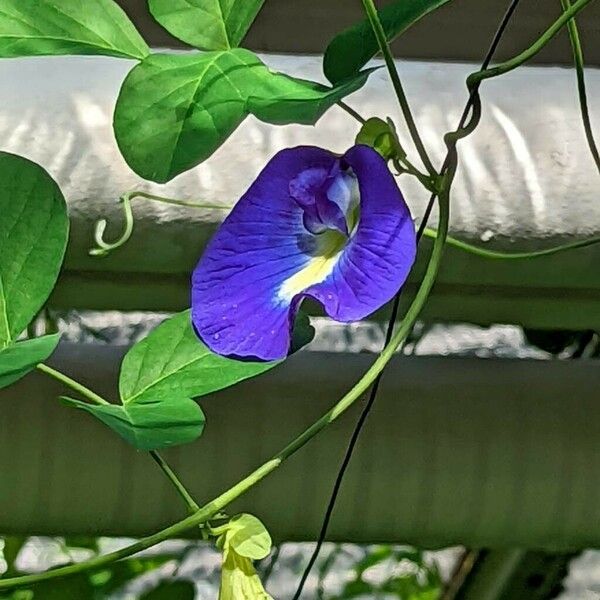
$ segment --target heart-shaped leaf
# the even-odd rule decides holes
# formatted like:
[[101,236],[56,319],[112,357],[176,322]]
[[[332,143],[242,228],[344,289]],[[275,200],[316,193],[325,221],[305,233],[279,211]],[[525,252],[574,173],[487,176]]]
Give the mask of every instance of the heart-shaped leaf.
[[239,47],[232,50],[185,55],[169,54],[152,54],[129,73],[122,87],[115,110],[114,127],[120,150],[131,168],[143,178],[163,183],[204,161],[224,142],[249,113],[264,121],[279,124],[295,123],[314,124],[328,108],[363,85],[370,72],[363,72],[335,89],[270,71],[255,54]]
[[[324,58],[324,72],[329,81],[335,84],[354,76],[378,53],[379,47],[369,21],[366,19],[336,35],[327,47]],[[378,14],[388,41],[392,41],[396,37],[425,15],[450,0],[397,0],[379,10]]]
[[206,50],[222,50],[237,47],[243,39],[264,3],[264,0],[148,0],[149,9],[156,20],[173,35],[191,45]]
[[279,362],[251,362],[234,360],[213,353],[199,340],[192,328],[190,310],[178,314],[164,322],[131,349],[124,358],[121,369],[119,387],[123,404],[127,404],[166,399],[174,396],[192,398],[199,397],[230,386],[245,379],[258,375],[276,366]]
[[150,53],[146,44],[121,8],[112,0],[1,0],[0,5],[0,57],[9,57],[70,54],[77,55],[105,55],[128,58],[142,59]]
[[26,328],[45,302],[54,286],[62,263],[67,242],[69,225],[64,197],[54,180],[38,165],[22,157],[0,151],[0,348],[8,346]]
[[204,426],[205,418],[199,406],[190,398],[174,396],[160,400],[145,399],[137,402],[133,401],[123,405],[101,405],[91,404],[65,397],[60,398],[68,405],[85,410],[99,419],[136,448],[142,450],[154,450],[191,442],[200,436]]
[[[145,338],[132,347],[123,359],[119,383],[121,405],[95,405],[68,398],[62,398],[68,405],[85,410],[98,418],[135,447],[142,450],[152,450],[191,442],[200,436],[206,421],[200,407],[192,399],[226,387],[269,370],[281,362],[247,362],[234,360],[214,354],[199,340],[192,328],[190,311],[187,310],[172,317],[160,325]],[[294,336],[294,351],[311,340],[314,333],[306,316],[301,313],[297,321]]]
[[56,347],[60,338],[60,334],[55,334],[22,341],[8,346],[0,350],[0,388],[8,386],[24,376],[32,370],[39,363],[44,361],[52,354]]

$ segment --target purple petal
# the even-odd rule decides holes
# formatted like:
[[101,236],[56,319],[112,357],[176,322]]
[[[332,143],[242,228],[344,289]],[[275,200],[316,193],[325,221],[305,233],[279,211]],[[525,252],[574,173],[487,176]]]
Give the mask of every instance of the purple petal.
[[330,176],[330,171],[322,168],[310,168],[299,173],[290,183],[289,188],[290,194],[304,210],[304,223],[309,232],[316,234],[322,233],[325,229],[332,228],[348,235],[345,213],[337,203],[328,198],[322,187],[328,186],[337,179],[339,168],[336,161],[332,169],[334,173]]
[[[353,176],[341,179],[335,171],[341,160],[335,155],[319,148],[303,147],[281,151],[271,160],[229,215],[211,241],[194,272],[192,286],[192,319],[198,334],[211,349],[220,354],[273,360],[285,357],[289,350],[292,326],[298,306],[306,295],[320,300],[329,316],[341,321],[357,320],[369,314],[388,301],[405,281],[415,257],[415,231],[408,209],[384,160],[370,147],[356,146],[342,158],[342,165],[351,167]],[[312,219],[309,185],[297,176],[308,171],[307,181],[318,171],[334,174],[325,199],[342,211],[349,207],[354,176],[358,181],[360,196],[360,220],[350,239],[332,228],[316,236],[304,224]],[[315,202],[321,217],[322,193]]]
[[314,298],[322,303],[327,314],[335,320],[348,322],[362,319],[390,300],[404,283],[414,262],[416,251],[416,239],[414,225],[408,208],[384,159],[375,151],[367,146],[359,145],[350,149],[343,158],[352,169],[358,180],[360,195],[360,219],[356,232],[350,240],[332,273],[326,280],[306,289],[304,294]]
[[290,196],[290,182],[306,169],[320,168],[328,172],[337,157],[329,151],[314,147],[299,147],[281,151],[271,160],[225,220],[208,245],[193,274],[192,287],[192,319],[197,332],[209,348],[220,354],[257,357],[264,360],[274,360],[286,356],[289,348],[296,302],[280,300],[278,291],[286,280],[305,267],[312,258],[311,250],[315,245],[315,237],[304,228],[302,207]]

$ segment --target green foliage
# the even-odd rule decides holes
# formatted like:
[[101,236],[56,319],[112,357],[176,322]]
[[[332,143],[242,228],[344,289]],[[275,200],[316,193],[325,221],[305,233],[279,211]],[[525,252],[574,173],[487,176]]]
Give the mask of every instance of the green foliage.
[[364,84],[370,72],[363,72],[333,89],[269,70],[256,55],[245,49],[227,50],[188,55],[152,54],[129,73],[122,87],[117,103],[114,122],[115,133],[121,152],[132,169],[140,176],[158,182],[166,182],[210,157],[249,114],[269,123],[280,124],[294,123],[313,124],[335,103]]
[[0,388],[10,385],[25,375],[40,362],[48,358],[58,344],[59,336],[54,335],[36,339],[16,342],[17,338],[32,320],[46,300],[55,284],[65,251],[68,235],[68,220],[65,200],[55,182],[40,166],[21,157],[6,153],[0,152],[0,267]]
[[[65,397],[61,398],[66,404],[86,411],[95,416],[126,440],[140,450],[153,450],[191,442],[201,435],[205,421],[202,411],[193,399],[233,385],[243,380],[260,374],[272,368],[281,362],[257,362],[233,360],[213,353],[199,340],[192,328],[190,310],[178,314],[164,322],[128,352],[122,363],[119,384],[121,405],[91,404]],[[300,317],[295,333],[295,349],[311,340],[313,332],[308,323],[308,317]]]
[[228,387],[272,368],[278,363],[253,362],[233,360],[213,353],[199,340],[192,328],[190,310],[178,314],[163,323],[130,350],[124,358],[121,369],[119,387],[122,400],[127,404],[157,400],[161,401],[171,397],[194,398]]
[[238,46],[244,37],[265,1],[263,0],[147,0],[150,10],[155,19],[172,34],[188,44],[206,50],[225,50]]
[[252,560],[260,560],[266,557],[270,552],[272,545],[271,537],[263,523],[256,517],[250,514],[245,513],[236,516],[231,519],[226,526],[226,530],[224,543],[229,545],[230,548],[238,554]]
[[[138,577],[155,570],[172,561],[180,562],[188,549],[187,545],[184,549],[162,552],[153,555],[129,558],[118,562],[105,569],[91,573],[85,573],[36,584],[24,589],[6,593],[0,593],[0,600],[104,600]],[[191,599],[195,597],[189,593],[194,588],[187,582],[176,581],[159,583],[157,587],[142,598],[157,600],[161,598]],[[2,577],[26,575],[18,570],[15,563],[18,556],[28,537],[4,537],[3,555],[8,567]],[[85,548],[97,555],[99,551],[97,538],[89,537],[68,537],[64,539],[65,553],[71,550]],[[164,595],[166,589],[172,590],[173,596]]]
[[0,348],[6,346],[18,337],[31,321],[45,302],[54,286],[62,263],[68,237],[68,220],[65,200],[59,188],[49,175],[38,165],[22,157],[0,152],[0,261]]
[[[423,554],[420,550],[408,548],[397,549],[388,545],[372,547],[367,555],[354,566],[354,577],[346,583],[340,594],[332,600],[348,600],[360,597],[394,597],[400,600],[435,600],[439,598],[442,587],[442,581],[436,566],[428,564],[424,559]],[[367,570],[388,561],[392,561],[392,566],[396,566],[402,561],[408,566],[400,575],[394,568],[389,578],[377,583],[371,583],[365,580],[364,576]]]
[[39,363],[44,361],[53,353],[60,339],[60,335],[55,334],[32,339],[26,340],[12,344],[0,350],[0,388],[10,385],[24,376],[33,369]]
[[122,405],[110,404],[96,405],[66,397],[60,399],[67,405],[84,410],[95,416],[137,449],[144,450],[154,450],[191,442],[201,435],[205,422],[205,418],[199,406],[191,399],[178,397],[166,398],[162,400],[148,399],[126,403]]
[[357,135],[355,141],[356,144],[363,144],[374,148],[381,156],[387,160],[403,154],[402,148],[399,143],[395,129],[391,120],[385,121],[374,116],[366,121]]
[[148,53],[148,47],[120,7],[112,0],[2,0],[0,7],[0,57],[74,54],[93,55],[97,54],[128,58],[143,59]]
[[[327,78],[334,84],[356,75],[368,61],[376,55],[379,49],[378,44],[369,22],[367,19],[341,32],[331,41],[326,50],[324,58],[324,72]],[[377,11],[388,41],[392,40],[425,15],[449,1],[449,0],[397,0]]]

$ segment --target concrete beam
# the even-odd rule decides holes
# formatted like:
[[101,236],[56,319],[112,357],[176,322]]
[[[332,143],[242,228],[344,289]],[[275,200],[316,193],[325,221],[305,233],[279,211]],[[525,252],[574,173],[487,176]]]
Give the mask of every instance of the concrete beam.
[[[393,360],[349,471],[330,530],[331,540],[362,542],[407,542],[430,547],[463,544],[473,547],[580,548],[600,546],[600,452],[600,373],[596,362],[400,357]],[[61,406],[56,397],[66,391],[40,374],[34,374],[0,393],[3,413],[0,429],[0,530],[6,533],[142,535],[185,515],[181,502],[146,454],[137,452],[88,414]],[[335,402],[372,362],[373,356],[302,352],[266,375],[201,400],[208,419],[205,433],[198,442],[165,453],[200,503],[209,500],[266,460]],[[356,407],[230,508],[231,512],[247,510],[260,516],[278,540],[310,540],[316,537],[329,493],[359,407]],[[62,345],[52,362],[57,366],[114,399],[119,360],[123,350],[103,346]]]
[[[163,187],[144,183],[126,166],[115,143],[111,125],[112,113],[119,85],[133,63],[112,58],[61,58],[0,61],[0,117],[0,133],[4,149],[30,157],[46,167],[57,179],[67,195],[73,227],[65,268],[50,304],[56,308],[143,310],[179,310],[189,305],[189,275],[206,242],[223,216],[219,211],[200,212],[157,206],[140,199],[133,210],[137,216],[135,234],[128,245],[104,260],[89,257],[94,222],[104,216],[110,220],[109,236],[117,236],[123,223],[116,197],[135,186],[171,196],[234,204],[274,152],[291,145],[314,144],[342,152],[352,144],[358,128],[345,112],[334,108],[314,127],[274,127],[249,118],[222,148],[206,162]],[[597,172],[587,148],[580,119],[573,71],[558,68],[527,67],[483,86],[484,116],[477,133],[460,144],[460,166],[452,198],[451,224],[453,234],[488,247],[512,250],[539,248],[600,235],[600,209]],[[541,259],[516,262],[488,261],[449,249],[426,314],[427,318],[481,323],[515,323],[534,328],[600,329],[600,246]],[[444,156],[443,132],[455,127],[466,98],[465,78],[475,65],[399,61],[399,65],[422,133],[437,165]],[[348,99],[364,115],[397,116],[398,109],[384,72],[375,72],[366,88]],[[264,58],[273,67],[303,77],[320,78],[320,58],[269,56]],[[416,218],[422,214],[428,196],[408,177],[398,180]],[[589,97],[600,97],[600,70],[588,70]],[[423,252],[410,283],[413,287],[421,275],[428,251]],[[591,102],[593,122],[600,122],[600,107]],[[406,148],[412,147],[403,132]]]

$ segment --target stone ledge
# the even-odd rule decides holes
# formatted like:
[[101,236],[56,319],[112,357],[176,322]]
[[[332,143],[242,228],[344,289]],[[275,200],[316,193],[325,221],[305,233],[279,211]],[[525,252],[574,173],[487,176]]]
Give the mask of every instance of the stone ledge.
[[[88,257],[94,221],[107,215],[110,223],[109,235],[118,233],[122,217],[114,199],[123,192],[138,186],[165,195],[233,204],[273,153],[289,145],[316,144],[341,152],[352,143],[357,127],[343,111],[334,108],[314,127],[274,127],[249,118],[221,150],[202,165],[165,186],[145,184],[130,171],[117,150],[111,127],[111,116],[118,88],[131,62],[107,58],[64,58],[4,60],[0,62],[0,95],[0,131],[2,148],[37,160],[57,178],[68,198],[73,227],[65,270],[50,304],[56,308],[110,308],[126,310],[178,310],[188,305],[188,275],[222,215],[215,211],[199,213],[138,201],[134,209],[137,216],[136,230],[130,244],[104,260]],[[517,250],[544,247],[600,234],[599,179],[586,145],[580,121],[573,71],[548,67],[528,67],[510,74],[503,80],[483,84],[484,116],[479,131],[460,145],[461,163],[452,200],[452,233],[488,247]],[[597,301],[600,284],[600,248],[589,248],[547,258],[515,262],[488,261],[449,249],[426,316],[479,323],[510,322],[532,327],[600,328],[600,305]],[[464,79],[476,65],[417,62],[398,62],[418,122],[436,163],[444,156],[443,133],[455,126],[466,97]],[[348,101],[364,115],[397,116],[398,111],[383,70]],[[265,56],[271,66],[305,77],[320,77],[320,58]],[[427,196],[408,178],[399,181],[415,216],[422,212]],[[589,97],[600,97],[600,70],[588,69]],[[412,279],[413,285],[424,268],[421,260]],[[600,111],[594,110],[592,117],[599,124]]]

